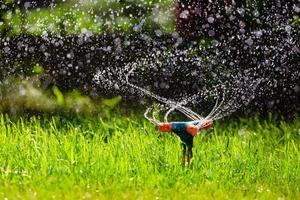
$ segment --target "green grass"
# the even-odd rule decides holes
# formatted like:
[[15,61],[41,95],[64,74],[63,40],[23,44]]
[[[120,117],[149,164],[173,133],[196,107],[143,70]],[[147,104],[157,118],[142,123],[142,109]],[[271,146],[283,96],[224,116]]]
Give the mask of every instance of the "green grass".
[[233,120],[216,125],[212,131],[204,132],[195,140],[194,157],[192,166],[183,168],[180,163],[181,152],[179,140],[173,135],[161,134],[154,129],[150,123],[142,118],[142,114],[136,114],[120,115],[115,114],[111,116],[105,115],[92,118],[70,117],[55,117],[41,118],[37,117],[13,119],[4,115],[0,115],[0,199],[172,199],[300,199],[300,182],[300,123],[299,118],[289,123],[282,122],[273,118],[260,120],[256,117]]

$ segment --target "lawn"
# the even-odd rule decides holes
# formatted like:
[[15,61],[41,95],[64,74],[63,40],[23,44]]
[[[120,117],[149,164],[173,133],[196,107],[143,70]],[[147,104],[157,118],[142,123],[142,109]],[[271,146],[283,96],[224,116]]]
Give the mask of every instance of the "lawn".
[[287,123],[273,116],[263,120],[256,117],[249,117],[216,123],[213,130],[204,132],[196,138],[192,165],[188,167],[182,167],[180,163],[181,156],[180,141],[173,135],[161,134],[147,121],[142,118],[142,113],[116,115],[114,114],[95,117],[30,117],[12,118],[5,115],[0,115],[0,199],[173,199],[292,199],[300,199],[300,122],[299,118]]

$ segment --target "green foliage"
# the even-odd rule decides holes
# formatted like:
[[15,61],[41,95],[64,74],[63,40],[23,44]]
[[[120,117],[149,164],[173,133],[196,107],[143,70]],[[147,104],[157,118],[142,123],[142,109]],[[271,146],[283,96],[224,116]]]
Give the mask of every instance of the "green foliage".
[[[87,96],[82,94],[77,90],[63,93],[57,86],[51,86],[52,90],[47,89],[41,80],[43,77],[44,79],[51,78],[43,74],[39,74],[26,79],[17,79],[11,77],[3,81],[0,87],[0,113],[20,114],[25,112],[49,114],[60,113],[91,115],[95,115],[101,112],[112,109],[120,103],[121,99],[119,96],[111,99],[94,100]],[[38,73],[40,69],[35,66],[35,73]]]
[[[63,35],[78,34],[87,32],[92,33],[100,33],[104,31],[109,32],[134,32],[134,26],[140,24],[144,19],[146,23],[143,26],[143,30],[152,31],[159,29],[165,32],[173,31],[174,27],[172,13],[170,6],[174,2],[170,0],[164,1],[152,1],[148,0],[144,1],[106,1],[100,0],[98,1],[69,1],[58,4],[52,8],[48,7],[24,11],[19,8],[13,11],[5,12],[3,16],[4,21],[0,26],[0,31],[5,26],[9,27],[9,35],[18,35],[22,34],[39,35],[45,34],[47,32],[51,34],[59,34]],[[155,12],[153,11],[155,7]]]
[[297,26],[300,26],[300,17],[298,16],[294,16],[293,19],[293,24]]
[[194,158],[192,166],[184,168],[180,165],[180,142],[174,135],[162,134],[155,130],[150,123],[142,118],[142,114],[122,116],[115,114],[110,116],[100,116],[92,118],[76,118],[68,119],[61,117],[53,117],[44,119],[33,117],[29,119],[21,118],[15,121],[4,115],[0,115],[0,198],[5,199],[121,199],[246,199],[298,199],[300,195],[300,150],[300,123],[299,118],[293,122],[287,123],[274,118],[263,120],[257,118],[247,118],[215,124],[213,131],[203,132],[195,141]]
[[35,74],[43,74],[45,72],[43,67],[38,65],[36,65],[35,67],[34,65],[32,72]]
[[60,106],[63,106],[65,101],[64,102],[64,97],[62,93],[58,88],[59,87],[53,86],[52,89],[53,92],[56,98],[56,99]]
[[102,104],[103,104],[109,107],[109,108],[113,108],[117,105],[119,104],[122,99],[122,97],[120,96],[116,96],[118,97],[115,97],[111,99],[102,99]]

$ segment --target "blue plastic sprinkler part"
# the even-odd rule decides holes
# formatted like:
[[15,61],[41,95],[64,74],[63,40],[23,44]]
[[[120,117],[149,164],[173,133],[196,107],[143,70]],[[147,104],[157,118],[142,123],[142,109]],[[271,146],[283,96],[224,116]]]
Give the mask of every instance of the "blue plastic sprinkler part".
[[160,131],[163,132],[172,132],[174,133],[180,138],[182,147],[182,164],[185,165],[186,160],[189,164],[193,156],[192,147],[193,149],[193,142],[194,136],[196,136],[199,130],[200,129],[195,126],[198,125],[199,121],[193,121],[191,122],[176,122],[164,123],[160,125]]
[[[202,122],[198,120],[197,121],[179,122],[170,122],[160,123],[159,126],[159,130],[162,132],[172,132],[176,134],[180,139],[182,144],[182,151],[183,155],[182,160],[183,165],[185,165],[186,160],[187,161],[189,165],[193,155],[192,149],[193,147],[193,141],[194,137],[198,135],[199,131],[202,129],[208,129],[212,127],[212,121],[210,120],[205,121],[207,122]],[[200,126],[199,127],[199,123],[204,123]]]

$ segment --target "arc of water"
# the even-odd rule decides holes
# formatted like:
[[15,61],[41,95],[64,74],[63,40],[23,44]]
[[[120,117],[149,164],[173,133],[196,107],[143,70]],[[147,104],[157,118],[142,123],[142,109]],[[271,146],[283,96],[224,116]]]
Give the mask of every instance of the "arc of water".
[[206,118],[209,118],[215,111],[217,107],[219,98],[218,96],[215,104],[213,108],[209,114],[208,114]]
[[157,126],[159,124],[155,124],[157,123],[152,119],[148,117],[148,113],[150,112],[151,108],[149,108],[151,107],[147,108],[144,114],[144,117],[148,120],[153,124]]
[[[188,108],[185,107],[178,104],[177,102],[168,100],[168,99],[161,97],[145,89],[135,85],[129,82],[129,76],[134,70],[134,68],[132,68],[125,76],[126,83],[130,86],[136,89],[161,102],[171,107],[171,111],[175,110],[176,109],[178,110],[193,120],[196,120],[205,119],[193,111]],[[172,107],[175,107],[173,110]]]
[[[176,106],[171,107],[166,113],[164,117],[164,121],[167,122],[168,122],[168,117],[171,112],[175,110],[178,106],[178,105],[174,105]],[[180,106],[181,103],[179,103]]]
[[[217,102],[215,105],[212,111],[211,112],[206,118],[209,119],[213,120],[215,116],[219,114],[220,112],[217,111],[221,108],[221,107],[223,104],[225,100],[225,96],[224,94],[222,100],[218,106],[217,107]],[[217,101],[218,103],[218,98]],[[216,115],[214,114],[217,113]]]
[[155,111],[153,112],[152,113],[152,118],[155,122],[159,124],[160,122],[156,119],[155,114],[158,112]]
[[153,124],[157,126],[158,126],[160,122],[156,119],[154,113],[152,113],[152,118],[149,118],[148,115],[149,111],[150,113],[151,107],[150,107],[148,108],[147,109],[145,113],[144,112],[144,117],[148,120]]
[[198,121],[202,119],[205,119],[196,113],[195,114],[197,115],[194,115],[190,109],[183,106],[181,105],[185,103],[186,102],[182,101],[175,105],[171,106],[171,107],[166,113],[164,117],[164,121],[166,122],[169,120],[167,119],[170,113],[175,110],[179,110],[182,113],[188,117],[193,120]]
[[[221,111],[219,111],[220,108],[223,104],[225,100],[225,96],[224,94],[222,100],[219,104],[218,101],[219,103],[219,97],[218,97],[214,106],[210,113],[204,118],[200,120],[197,126],[199,129],[203,127],[203,125],[209,121],[211,121],[211,122],[215,120],[215,117],[221,113]],[[216,113],[218,114],[215,114]]]

